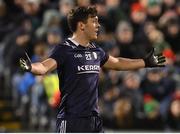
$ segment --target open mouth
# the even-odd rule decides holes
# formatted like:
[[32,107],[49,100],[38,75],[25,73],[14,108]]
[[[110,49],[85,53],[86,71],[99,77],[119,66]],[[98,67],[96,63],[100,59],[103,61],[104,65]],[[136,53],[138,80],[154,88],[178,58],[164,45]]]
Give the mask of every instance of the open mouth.
[[96,30],[95,32],[98,36],[99,34],[99,30]]

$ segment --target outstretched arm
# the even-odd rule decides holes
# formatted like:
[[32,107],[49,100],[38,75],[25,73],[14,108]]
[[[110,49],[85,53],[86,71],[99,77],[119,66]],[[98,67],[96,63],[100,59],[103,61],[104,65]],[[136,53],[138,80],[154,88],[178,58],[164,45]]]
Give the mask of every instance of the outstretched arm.
[[105,67],[105,68],[119,71],[122,70],[133,70],[145,67],[145,63],[144,63],[143,59],[135,59],[121,58],[122,57],[117,58],[110,56],[109,57],[109,58],[107,62],[105,63],[103,67]]
[[26,52],[25,55],[26,53],[26,58],[23,59],[22,57],[20,60],[20,65],[21,69],[25,70],[23,71],[28,71],[34,73],[32,74],[41,75],[47,74],[46,73],[51,71],[55,69],[56,67],[57,69],[57,64],[55,60],[51,58],[49,58],[41,62],[31,63],[31,61],[28,55],[27,54]]
[[117,58],[110,56],[109,57],[108,61],[105,63],[103,67],[104,67],[108,69],[119,70],[134,70],[146,67],[163,67],[165,66],[164,63],[166,61],[164,56],[161,54],[155,55],[154,52],[154,48],[152,51],[148,53],[146,57],[143,59],[136,59],[120,58],[122,57]]
[[41,75],[43,75],[47,73],[52,71],[53,70],[57,68],[57,64],[55,60],[51,58],[50,58],[46,59],[46,60],[42,62],[32,63],[31,65],[32,67],[30,71],[34,74]]

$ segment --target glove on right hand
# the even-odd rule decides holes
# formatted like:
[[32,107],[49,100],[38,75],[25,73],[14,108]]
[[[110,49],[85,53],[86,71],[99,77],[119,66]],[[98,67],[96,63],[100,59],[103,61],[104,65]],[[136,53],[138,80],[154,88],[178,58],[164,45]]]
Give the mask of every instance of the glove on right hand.
[[32,67],[31,65],[31,61],[27,53],[25,51],[26,59],[22,58],[20,58],[19,62],[20,64],[20,68],[25,71],[31,71]]

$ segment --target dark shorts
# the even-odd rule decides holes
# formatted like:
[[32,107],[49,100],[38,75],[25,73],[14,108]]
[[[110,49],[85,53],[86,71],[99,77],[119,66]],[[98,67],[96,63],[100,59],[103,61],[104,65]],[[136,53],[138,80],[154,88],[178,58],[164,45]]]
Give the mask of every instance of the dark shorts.
[[102,123],[102,119],[98,116],[89,116],[91,117],[86,117],[72,118],[64,119],[62,118],[58,118],[56,124],[56,132],[59,133],[67,133],[65,132],[69,133],[74,132],[80,133],[87,132],[91,133],[89,132],[103,132]]

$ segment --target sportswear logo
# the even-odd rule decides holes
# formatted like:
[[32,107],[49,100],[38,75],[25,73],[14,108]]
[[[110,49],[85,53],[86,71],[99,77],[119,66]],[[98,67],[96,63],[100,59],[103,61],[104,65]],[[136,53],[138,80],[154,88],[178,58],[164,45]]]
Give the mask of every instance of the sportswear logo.
[[74,57],[77,58],[81,58],[82,56],[82,54],[74,54]]
[[92,53],[94,57],[94,59],[97,59],[97,54],[94,52],[92,52]]

